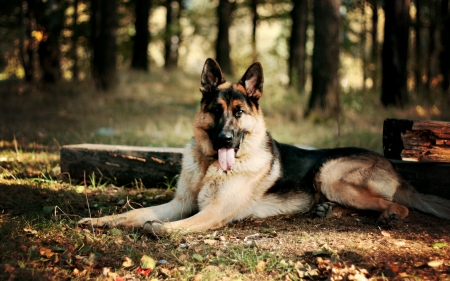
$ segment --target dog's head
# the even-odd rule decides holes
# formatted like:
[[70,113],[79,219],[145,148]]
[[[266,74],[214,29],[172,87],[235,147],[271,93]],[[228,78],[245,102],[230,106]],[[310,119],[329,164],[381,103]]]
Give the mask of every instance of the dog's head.
[[226,82],[220,67],[217,62],[209,58],[205,63],[201,77],[201,84],[200,91],[202,92],[201,109],[195,118],[194,129],[194,134],[196,139],[196,143],[207,156],[217,156],[219,162],[219,166],[224,170],[231,170],[234,166],[236,157],[240,156],[240,150],[245,138],[253,133],[257,124],[263,122],[262,114],[260,110],[259,99],[262,95],[263,81],[263,72],[261,64],[257,62],[250,66],[240,80],[236,84],[232,83]]

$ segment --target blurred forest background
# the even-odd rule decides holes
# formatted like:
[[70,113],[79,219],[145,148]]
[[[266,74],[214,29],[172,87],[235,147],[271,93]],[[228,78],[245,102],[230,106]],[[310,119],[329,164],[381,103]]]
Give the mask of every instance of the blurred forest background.
[[[91,99],[98,95],[127,89],[137,96],[140,90],[133,90],[133,83],[145,84],[148,91],[170,96],[170,91],[176,91],[178,96],[197,87],[171,80],[168,75],[180,78],[181,73],[194,73],[195,84],[207,56],[215,58],[229,77],[240,76],[253,61],[262,61],[266,79],[273,87],[270,93],[281,91],[292,107],[302,108],[301,113],[292,113],[289,118],[298,120],[308,116],[339,119],[348,104],[363,115],[368,103],[376,109],[372,111],[376,116],[381,108],[408,108],[413,106],[415,117],[447,119],[442,112],[450,107],[450,15],[449,0],[361,0],[357,1],[343,0],[140,0],[39,0],[14,1],[0,0],[0,96],[7,105],[2,106],[4,113],[0,135],[3,139],[20,134],[9,126],[21,127],[21,117],[12,117],[24,113],[23,103],[33,95],[38,95],[47,101],[43,107],[48,107],[62,96],[74,96],[76,92],[88,92]],[[55,115],[66,119],[71,109],[60,104]],[[113,125],[112,116],[101,134],[106,135]],[[14,106],[13,95],[26,97]],[[156,108],[131,108],[129,114],[137,110],[152,111]],[[159,98],[155,97],[147,105],[156,104]],[[289,113],[289,109],[280,106],[280,110]],[[162,144],[177,144],[179,142],[167,141]],[[126,86],[119,86],[124,79]],[[77,137],[82,142],[87,138]]]

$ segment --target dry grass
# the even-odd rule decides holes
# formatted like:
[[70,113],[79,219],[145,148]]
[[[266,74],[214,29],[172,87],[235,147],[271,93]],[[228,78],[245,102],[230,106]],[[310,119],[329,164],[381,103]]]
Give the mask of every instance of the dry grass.
[[[154,237],[142,234],[139,230],[83,229],[76,227],[74,222],[84,216],[122,212],[129,208],[159,204],[172,198],[173,189],[144,188],[138,181],[128,187],[117,187],[109,178],[88,178],[85,183],[73,183],[61,180],[58,151],[59,145],[89,142],[96,143],[153,146],[183,146],[191,137],[192,118],[199,106],[198,76],[179,72],[169,73],[154,69],[149,75],[131,72],[122,74],[120,86],[112,93],[96,93],[90,83],[63,84],[47,88],[37,88],[17,83],[0,85],[0,264],[0,280],[65,280],[69,279],[110,280],[162,279],[173,280],[333,280],[353,278],[357,280],[413,279],[448,280],[450,273],[448,222],[413,212],[407,220],[394,225],[378,225],[375,214],[364,214],[328,220],[313,218],[309,215],[284,216],[255,221],[250,219],[213,231],[180,236]],[[270,84],[270,77],[266,77],[265,95],[261,101],[272,136],[283,142],[320,147],[330,147],[348,145],[365,147],[381,152],[382,122],[386,117],[447,119],[438,103],[430,102],[400,110],[381,109],[374,94],[346,93],[343,97],[343,113],[339,120],[324,120],[318,115],[306,120],[302,118],[306,97]],[[156,268],[146,277],[138,272],[139,262],[144,253],[156,260]]]

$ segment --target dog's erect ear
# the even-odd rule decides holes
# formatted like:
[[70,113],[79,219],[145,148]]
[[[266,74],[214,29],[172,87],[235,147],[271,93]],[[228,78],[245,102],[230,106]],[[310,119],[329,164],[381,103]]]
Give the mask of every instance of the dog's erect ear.
[[238,83],[245,87],[247,94],[250,98],[258,99],[262,96],[264,79],[262,66],[260,62],[255,62],[249,67],[241,79]]
[[223,75],[222,71],[218,63],[214,60],[210,58],[208,58],[205,63],[203,69],[201,77],[201,84],[200,91],[204,94],[210,92],[215,89],[221,84],[226,82]]

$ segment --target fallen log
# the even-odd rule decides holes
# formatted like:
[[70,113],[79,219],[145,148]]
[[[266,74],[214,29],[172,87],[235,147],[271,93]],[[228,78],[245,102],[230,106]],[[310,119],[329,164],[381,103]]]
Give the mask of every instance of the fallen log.
[[[104,176],[114,178],[118,184],[125,185],[133,182],[140,179],[144,185],[148,187],[154,187],[162,184],[171,179],[179,173],[181,169],[181,161],[183,149],[179,148],[160,148],[125,146],[100,145],[90,144],[81,144],[79,145],[66,145],[61,148],[61,172],[70,176],[71,180],[83,181],[93,173]],[[403,177],[417,188],[421,193],[432,194],[450,199],[450,178],[448,175],[450,171],[450,164],[446,163],[414,162],[395,160],[390,160]]]
[[441,121],[417,120],[393,119],[387,119],[384,121],[383,134],[383,146],[384,154],[387,158],[401,160],[427,162],[439,162],[450,163],[450,123]]
[[68,175],[71,180],[81,181],[88,180],[93,173],[97,176],[101,176],[112,179],[118,184],[122,185],[131,183],[139,179],[145,186],[159,186],[164,183],[173,179],[181,171],[182,148],[162,148],[108,145],[88,144],[79,144],[77,145],[66,145],[61,148],[60,155],[60,161],[61,173]]

